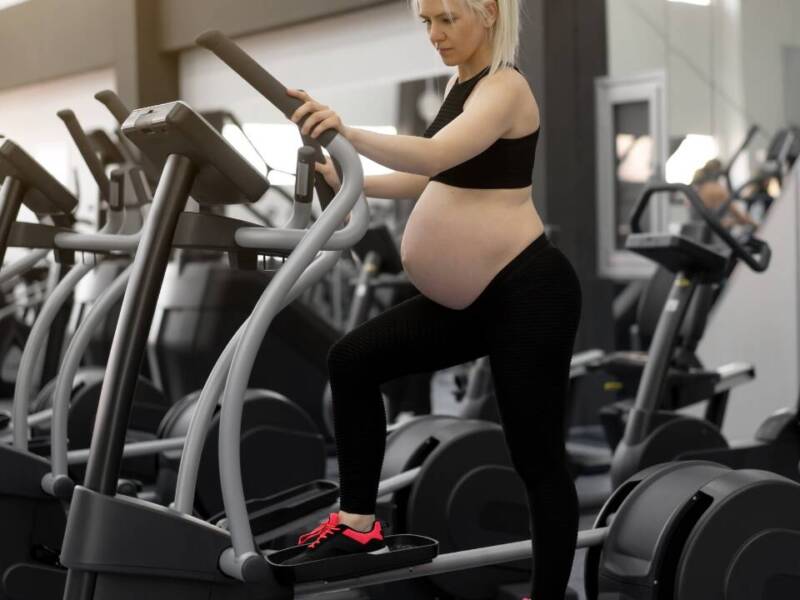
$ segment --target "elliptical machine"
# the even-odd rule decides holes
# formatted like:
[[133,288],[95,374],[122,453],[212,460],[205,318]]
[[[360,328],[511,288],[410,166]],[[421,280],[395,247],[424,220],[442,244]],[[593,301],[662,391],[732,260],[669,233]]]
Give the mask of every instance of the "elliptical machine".
[[[83,449],[67,453],[67,415],[71,404],[70,385],[93,328],[105,317],[124,292],[130,273],[126,271],[120,275],[97,301],[75,334],[65,355],[65,368],[55,386],[52,426],[50,430],[52,463],[24,450],[2,446],[3,470],[9,475],[1,478],[0,499],[3,503],[3,542],[0,546],[0,576],[3,582],[0,598],[61,596],[66,572],[57,562],[65,524],[65,508],[70,500],[76,479],[75,468],[86,461],[89,453]],[[253,476],[249,491],[255,496],[262,496],[325,474],[324,439],[304,412],[281,395],[253,390],[247,404],[248,423],[243,431],[243,445],[252,462],[251,473],[261,473],[260,457],[283,449],[292,454],[292,459],[277,466],[274,471],[277,477],[265,487],[262,478]],[[236,231],[251,224],[217,216],[187,213],[178,220],[176,234],[172,242],[176,247],[215,248],[237,254],[241,264],[255,266],[252,254],[234,247],[231,240]],[[200,442],[201,459],[196,490],[189,499],[192,513],[210,517],[221,508],[219,481],[213,461],[216,450],[216,397],[211,410],[211,421]],[[49,233],[53,247],[69,255],[74,251],[106,252],[134,252],[140,237],[76,234],[57,229]],[[293,223],[302,224],[307,217],[312,196],[314,151],[304,148]],[[178,453],[185,441],[183,437],[126,443],[123,456],[153,457],[160,452]],[[172,432],[186,426],[192,417],[191,400],[187,400],[181,410],[169,411],[174,418],[161,429]],[[210,174],[194,191],[212,198],[225,183],[224,176],[209,170]],[[39,166],[23,184],[38,190],[51,179]],[[148,498],[169,502],[157,489],[147,491]],[[169,489],[167,469],[160,469],[159,484]],[[252,201],[258,188],[254,179],[245,191]],[[127,488],[124,493],[131,495],[140,490]],[[4,193],[16,193],[12,184]],[[146,332],[147,322],[139,324]],[[19,427],[19,434],[28,428]]]
[[[300,546],[266,556],[255,544],[242,484],[237,441],[248,372],[252,369],[258,341],[283,302],[307,286],[321,250],[347,246],[364,231],[368,218],[361,187],[363,179],[357,154],[342,138],[329,131],[320,138],[344,170],[343,186],[329,209],[306,235],[299,231],[240,230],[236,243],[266,252],[293,251],[269,286],[232,350],[220,432],[220,464],[226,512],[225,527],[210,525],[178,509],[164,510],[138,500],[112,496],[108,478],[117,470],[120,426],[131,407],[124,364],[141,359],[142,345],[137,339],[136,320],[153,310],[154,294],[149,279],[166,264],[161,256],[199,167],[220,153],[219,140],[213,138],[181,104],[142,109],[132,115],[125,129],[151,132],[158,122],[157,135],[169,154],[165,176],[157,193],[153,214],[160,216],[147,222],[145,241],[135,261],[136,274],[127,293],[114,346],[115,355],[103,395],[104,402],[86,485],[76,489],[61,559],[70,569],[64,598],[68,600],[148,598],[178,600],[194,598],[285,600],[300,594],[327,593],[393,581],[449,573],[531,557],[530,540],[439,556],[435,539],[407,534],[387,537],[389,552],[316,561],[290,569],[281,563],[305,549]],[[683,600],[749,600],[764,594],[796,594],[800,587],[800,569],[795,558],[800,551],[800,485],[774,474],[755,471],[734,471],[704,461],[658,465],[625,481],[606,508],[604,527],[579,533],[578,547],[606,545],[589,580],[590,598],[656,599],[664,588]],[[212,49],[289,116],[298,105],[285,89],[221,33],[202,35],[198,43]],[[293,501],[283,497],[274,521],[295,522],[309,509],[304,496]],[[231,155],[221,166],[245,190],[250,177],[244,162]],[[354,207],[350,222],[340,232],[335,229]],[[679,243],[679,254],[694,255],[691,248]],[[642,235],[641,244],[656,243],[655,237]],[[202,144],[181,144],[187,137]]]
[[[648,466],[662,462],[695,456],[691,451],[727,448],[728,444],[717,425],[708,420],[685,416],[669,410],[661,410],[665,379],[675,338],[693,294],[700,284],[718,281],[730,270],[730,261],[740,260],[755,272],[762,272],[768,268],[771,255],[769,245],[752,236],[744,245],[736,240],[705,207],[694,189],[685,185],[658,185],[649,187],[640,199],[634,211],[631,222],[633,234],[626,241],[626,248],[654,261],[676,274],[673,285],[657,326],[633,407],[628,414],[623,438],[615,449],[611,469],[612,486],[619,486],[633,474]],[[667,234],[642,235],[640,220],[652,197],[659,193],[679,193],[684,196],[726,248],[730,255],[710,245],[701,244],[683,236]],[[791,467],[781,471],[787,475],[797,477],[796,458],[791,461]]]

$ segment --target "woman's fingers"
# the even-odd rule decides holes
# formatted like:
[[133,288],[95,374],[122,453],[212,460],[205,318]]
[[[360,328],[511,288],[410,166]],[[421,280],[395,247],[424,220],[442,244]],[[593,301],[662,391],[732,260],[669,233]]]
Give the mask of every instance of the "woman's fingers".
[[301,104],[291,116],[292,123],[302,123],[301,130],[301,134],[316,138],[328,129],[333,128],[342,133],[342,123],[340,117],[332,110],[327,106],[320,103],[314,100],[304,91],[287,88],[287,94],[305,101]]
[[329,161],[325,163],[315,162],[315,170],[320,173],[328,184],[337,192],[340,185],[340,182],[338,176],[331,162]]
[[338,120],[336,113],[326,107],[321,107],[309,116],[303,123],[301,131],[304,135],[310,135],[315,138],[324,131],[331,127],[335,127]]
[[302,105],[293,113],[291,120],[296,123],[302,120],[303,116],[304,116],[315,109],[315,105],[318,105],[310,95],[303,90],[299,90],[290,88],[287,88],[287,95],[291,96],[304,101]]
[[303,118],[312,113],[316,110],[316,103],[312,101],[307,101],[299,107],[292,115],[291,119],[294,123],[298,123],[303,120]]
[[326,111],[321,111],[315,114],[315,116],[319,116],[320,121],[311,131],[311,137],[316,138],[328,129],[334,129],[339,130],[340,126],[340,119],[333,111],[328,110]]

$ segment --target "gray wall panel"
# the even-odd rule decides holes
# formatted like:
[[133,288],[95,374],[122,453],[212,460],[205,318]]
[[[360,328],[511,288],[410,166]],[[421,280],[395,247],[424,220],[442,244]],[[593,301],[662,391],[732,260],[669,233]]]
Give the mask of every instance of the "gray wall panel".
[[109,66],[114,62],[113,34],[110,26],[113,2],[106,0],[31,0],[0,11],[0,89],[7,89],[41,81]]
[[238,36],[299,23],[336,14],[401,0],[291,0],[238,0],[234,2],[221,2],[210,0],[162,0],[161,5],[162,16],[160,26],[161,50],[175,51],[192,46],[197,35],[210,28],[219,29],[231,36]]
[[[131,56],[131,40],[146,38],[153,41],[161,52],[172,52],[193,46],[196,35],[214,27],[234,37],[286,26],[309,20],[401,0],[275,0],[237,0],[230,2],[215,0],[159,0],[156,10],[136,8],[136,12],[152,13],[152,21],[144,26],[154,30],[145,34],[140,23],[137,33],[135,24],[130,22],[131,31],[124,31],[125,21],[117,16],[139,3],[121,0],[122,10],[118,0],[29,0],[0,12],[0,90],[83,72],[109,66],[124,67],[123,61]],[[122,79],[131,82],[130,73],[123,73]]]

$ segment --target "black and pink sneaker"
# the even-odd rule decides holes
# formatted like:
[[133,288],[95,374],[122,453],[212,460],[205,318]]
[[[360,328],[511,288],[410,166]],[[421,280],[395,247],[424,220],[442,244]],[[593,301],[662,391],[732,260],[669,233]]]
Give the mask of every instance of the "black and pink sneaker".
[[284,566],[294,566],[311,561],[320,560],[361,553],[376,554],[388,552],[388,548],[383,538],[381,523],[376,520],[370,532],[361,532],[340,523],[338,513],[331,513],[328,520],[310,532],[301,536],[298,541],[298,545],[306,545],[306,549],[298,555],[284,562]]

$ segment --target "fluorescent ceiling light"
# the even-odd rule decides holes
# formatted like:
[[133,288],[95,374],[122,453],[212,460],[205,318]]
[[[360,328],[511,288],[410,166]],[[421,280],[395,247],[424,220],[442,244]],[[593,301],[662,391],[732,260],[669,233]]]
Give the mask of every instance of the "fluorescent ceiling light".
[[716,158],[719,154],[719,147],[713,136],[693,134],[688,134],[672,156],[666,162],[666,180],[670,183],[679,183],[690,184],[696,171],[701,168],[710,160]]
[[670,2],[688,4],[700,6],[710,6],[712,0],[669,0]]
[[19,4],[20,4],[27,1],[28,0],[0,0],[0,10]]
[[647,135],[636,137],[629,134],[618,134],[616,143],[619,163],[617,170],[617,177],[621,182],[634,183],[645,183],[652,177],[653,138]]
[[[253,147],[243,139],[238,142],[230,137],[226,131],[226,137],[256,168],[263,169],[263,163],[258,156],[259,153],[274,171],[269,174],[270,184],[280,186],[294,186],[294,177],[283,172],[295,173],[296,168],[297,150],[301,147],[302,143],[297,127],[293,124],[278,124],[248,123],[243,125],[244,131],[258,151],[254,152]],[[362,156],[361,160],[365,176],[390,173],[390,170]],[[391,135],[397,135],[397,127],[390,126],[355,126],[361,129]]]

